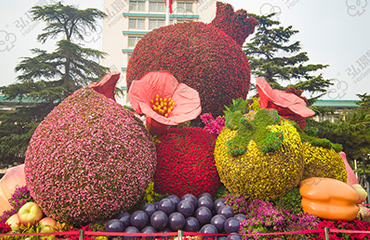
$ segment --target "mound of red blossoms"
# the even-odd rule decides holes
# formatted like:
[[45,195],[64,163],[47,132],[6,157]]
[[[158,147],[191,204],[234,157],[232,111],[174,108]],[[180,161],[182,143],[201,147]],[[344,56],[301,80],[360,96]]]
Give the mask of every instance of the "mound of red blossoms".
[[169,72],[179,81],[198,91],[201,99],[203,113],[210,113],[216,117],[223,114],[224,106],[230,105],[233,99],[241,98],[245,99],[250,86],[250,69],[247,58],[240,46],[247,36],[252,33],[257,23],[256,19],[248,17],[246,11],[240,10],[235,13],[230,5],[217,2],[217,11],[215,20],[209,24],[198,22],[184,23],[166,26],[147,33],[137,44],[128,64],[127,71],[127,85],[129,90],[132,81],[141,79],[147,72],[165,70]]
[[31,195],[47,216],[51,217],[55,220],[72,224],[83,224],[111,218],[118,213],[130,209],[144,194],[148,183],[152,181],[156,165],[156,155],[154,143],[141,121],[130,112],[114,101],[88,87],[85,87],[77,91],[67,98],[51,112],[37,128],[29,144],[25,161],[25,173],[27,185]]
[[157,154],[157,166],[154,178],[155,191],[162,194],[173,194],[180,197],[189,193],[197,196],[204,192],[208,192],[214,196],[220,185],[220,182],[213,155],[214,148],[215,144],[216,136],[198,127],[187,127],[183,128],[171,128],[157,139],[160,141],[156,144]]

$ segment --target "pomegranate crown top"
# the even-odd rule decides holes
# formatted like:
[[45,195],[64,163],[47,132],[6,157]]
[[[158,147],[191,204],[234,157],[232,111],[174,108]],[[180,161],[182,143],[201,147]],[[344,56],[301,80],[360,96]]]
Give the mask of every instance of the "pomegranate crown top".
[[221,2],[217,2],[216,7],[217,8],[216,12],[216,16],[211,23],[212,24],[223,31],[233,39],[235,40],[237,44],[241,46],[249,35],[253,33],[255,28],[258,24],[258,21],[253,17],[248,17],[247,13],[248,12],[242,9],[235,12],[233,8],[230,4],[226,4]]

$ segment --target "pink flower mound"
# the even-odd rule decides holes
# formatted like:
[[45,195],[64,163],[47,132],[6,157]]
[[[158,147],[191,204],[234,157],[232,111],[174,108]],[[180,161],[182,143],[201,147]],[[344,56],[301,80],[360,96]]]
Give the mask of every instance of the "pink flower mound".
[[187,127],[183,128],[171,128],[157,139],[160,141],[156,144],[158,158],[157,168],[155,173],[154,182],[155,191],[164,194],[173,194],[180,197],[189,193],[197,196],[204,192],[208,192],[214,196],[220,185],[220,182],[213,155],[216,138],[217,137],[198,127]]
[[153,181],[154,172],[156,167],[156,156],[155,147],[148,133],[142,123],[130,112],[112,100],[96,92],[90,88],[86,87],[77,91],[67,98],[48,115],[35,131],[28,148],[25,163],[25,171],[26,181],[31,195],[47,216],[59,221],[75,224],[81,224],[108,219],[120,212],[128,210],[142,197],[149,182]]

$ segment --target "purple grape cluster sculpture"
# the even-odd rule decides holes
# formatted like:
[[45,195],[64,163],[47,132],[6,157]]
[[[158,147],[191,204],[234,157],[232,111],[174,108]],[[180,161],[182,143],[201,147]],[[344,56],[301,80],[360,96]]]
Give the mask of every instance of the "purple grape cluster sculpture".
[[[151,203],[146,203],[141,209],[130,214],[126,212],[118,214],[115,219],[111,219],[105,226],[105,232],[112,232],[141,233],[152,233],[175,232],[179,230],[187,232],[195,232],[215,234],[226,234],[223,236],[218,236],[218,240],[226,239],[241,240],[238,234],[240,221],[248,218],[242,214],[234,215],[234,210],[225,204],[225,200],[221,198],[214,201],[212,195],[208,193],[201,193],[198,198],[191,194],[186,194],[180,198],[174,195],[170,195],[159,202]],[[161,237],[159,233],[156,237],[144,237],[149,239]],[[205,238],[216,237],[212,235],[206,235]],[[126,237],[123,239],[139,238],[137,237]]]

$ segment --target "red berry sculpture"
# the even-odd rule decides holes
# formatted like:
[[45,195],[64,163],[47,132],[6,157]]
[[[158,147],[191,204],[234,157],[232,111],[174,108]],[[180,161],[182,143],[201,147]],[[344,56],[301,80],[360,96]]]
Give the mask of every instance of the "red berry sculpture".
[[146,34],[138,43],[130,59],[127,69],[127,86],[129,90],[132,81],[141,79],[147,72],[165,70],[171,73],[180,83],[184,83],[190,87],[196,89],[200,95],[203,113],[210,113],[216,117],[223,114],[224,106],[232,104],[232,99],[246,98],[250,85],[250,68],[248,64],[248,60],[241,47],[246,37],[253,32],[255,27],[258,23],[255,18],[248,17],[245,10],[234,11],[231,5],[218,2],[216,16],[212,23],[206,24],[199,22],[184,23],[167,26],[156,29]]
[[186,194],[192,194],[196,196],[204,192],[208,192],[214,196],[220,185],[220,182],[213,155],[216,138],[216,136],[198,127],[186,127],[184,128],[171,128],[157,139],[160,141],[156,144],[157,156],[157,166],[154,178],[154,185],[155,191],[164,194],[173,194],[180,197]]

